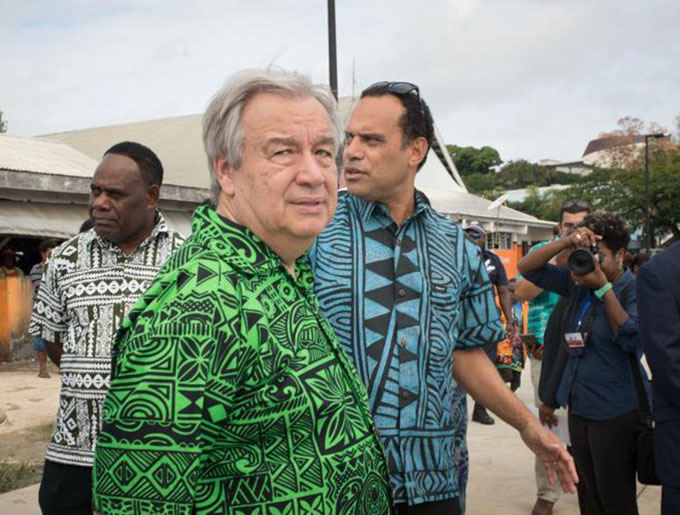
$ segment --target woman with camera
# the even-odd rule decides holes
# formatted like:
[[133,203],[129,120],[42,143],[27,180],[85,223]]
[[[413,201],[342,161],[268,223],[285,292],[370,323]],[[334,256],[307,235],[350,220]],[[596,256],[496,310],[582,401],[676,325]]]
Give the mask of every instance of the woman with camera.
[[[637,306],[633,274],[623,268],[623,260],[631,233],[619,215],[599,211],[588,215],[570,234],[538,249],[521,260],[518,267],[524,278],[544,289],[569,298],[569,305],[561,321],[562,341],[569,355],[562,377],[557,396],[558,403],[569,408],[569,428],[573,453],[580,479],[579,490],[580,504],[585,515],[637,515],[634,447],[638,430],[638,403],[629,356],[641,349],[638,333]],[[570,252],[568,268],[548,264],[553,257],[565,250]]]

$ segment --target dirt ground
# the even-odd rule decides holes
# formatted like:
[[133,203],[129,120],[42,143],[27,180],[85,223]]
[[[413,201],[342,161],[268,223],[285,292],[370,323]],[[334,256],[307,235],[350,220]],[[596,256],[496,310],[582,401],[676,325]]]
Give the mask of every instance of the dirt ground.
[[58,369],[51,365],[49,369],[51,377],[47,379],[37,377],[37,363],[29,361],[14,363],[0,363],[0,408],[4,413],[5,420],[0,425],[0,492],[23,487],[40,481],[46,447],[51,434],[54,416],[57,408],[60,383]]

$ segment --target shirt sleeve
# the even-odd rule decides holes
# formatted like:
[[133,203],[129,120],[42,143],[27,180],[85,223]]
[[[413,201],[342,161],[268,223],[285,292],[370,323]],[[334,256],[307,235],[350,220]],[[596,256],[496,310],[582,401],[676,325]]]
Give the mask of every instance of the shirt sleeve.
[[214,441],[215,429],[226,419],[235,389],[233,368],[238,366],[235,326],[238,310],[229,310],[235,320],[222,319],[227,305],[233,306],[235,302],[199,284],[194,273],[189,278],[181,271],[157,280],[136,305],[119,336],[117,357],[110,387],[103,410],[101,435],[97,443],[93,469],[93,506],[100,513],[155,513],[161,511],[187,515],[193,513],[198,500],[206,492],[199,492],[198,482],[206,458],[204,451]]
[[553,265],[548,263],[544,267],[534,270],[529,271],[524,274],[524,278],[539,287],[545,290],[556,293],[562,296],[568,296],[572,282],[569,268]]
[[622,306],[629,316],[626,322],[620,326],[613,339],[614,343],[620,346],[624,352],[629,353],[636,352],[641,346],[639,331],[637,294],[634,284],[625,286],[628,292],[625,304]]
[[34,302],[29,330],[31,335],[40,337],[47,341],[61,344],[68,329],[67,305],[60,287],[60,280],[66,270],[60,264],[59,255],[53,257],[44,274]]
[[483,345],[487,343],[500,341],[503,337],[503,328],[500,322],[498,310],[496,306],[493,291],[480,250],[473,244],[466,241],[464,245],[464,250],[467,266],[467,286],[463,291],[461,297],[461,312],[458,324],[458,331],[457,348],[469,348]]

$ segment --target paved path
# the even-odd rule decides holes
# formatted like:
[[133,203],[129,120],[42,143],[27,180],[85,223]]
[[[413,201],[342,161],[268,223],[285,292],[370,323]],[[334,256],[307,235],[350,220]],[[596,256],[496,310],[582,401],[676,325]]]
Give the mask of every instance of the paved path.
[[[516,432],[509,426],[498,419],[496,424],[490,427],[470,422],[468,437],[471,456],[471,468],[468,489],[467,515],[529,515],[535,499],[534,464],[533,456],[524,446]],[[0,407],[6,407],[11,404],[12,410],[8,412],[13,425],[11,431],[52,419],[57,406],[58,383],[56,377],[45,382],[38,382],[33,373],[12,373],[0,373]],[[38,485],[0,495],[0,515],[40,515],[37,500]],[[660,511],[660,487],[647,487],[639,498],[640,515],[658,515]],[[576,495],[564,495],[554,508],[555,515],[578,515],[578,507]],[[533,397],[529,369],[522,376],[522,386],[518,391],[519,397],[530,406]],[[2,423],[0,427],[0,439],[10,428]]]

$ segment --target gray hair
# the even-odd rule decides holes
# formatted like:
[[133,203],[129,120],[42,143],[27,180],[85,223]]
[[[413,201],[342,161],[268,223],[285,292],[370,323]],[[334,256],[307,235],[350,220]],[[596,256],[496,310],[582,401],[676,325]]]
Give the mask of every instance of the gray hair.
[[211,201],[216,204],[220,193],[220,186],[217,179],[214,163],[216,158],[226,159],[232,168],[239,169],[242,164],[244,131],[242,121],[242,112],[249,99],[258,93],[267,92],[289,97],[313,97],[323,106],[329,117],[335,134],[335,149],[338,154],[345,137],[343,127],[337,115],[337,102],[327,86],[313,84],[309,78],[299,73],[268,69],[270,70],[245,70],[238,72],[225,82],[212,99],[203,116],[203,129],[202,136],[211,176]]

